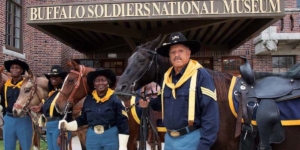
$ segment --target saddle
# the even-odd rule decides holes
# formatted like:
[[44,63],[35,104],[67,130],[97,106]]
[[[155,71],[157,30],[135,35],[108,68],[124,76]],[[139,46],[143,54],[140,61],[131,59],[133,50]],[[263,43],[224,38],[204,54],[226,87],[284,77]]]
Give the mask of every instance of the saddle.
[[[277,102],[293,99],[296,97],[300,97],[300,81],[294,79],[299,79],[299,73],[300,67],[299,63],[294,66],[288,71],[284,73],[278,74],[268,73],[263,76],[257,76],[252,70],[249,63],[247,62],[246,58],[242,58],[245,60],[245,64],[240,66],[240,72],[242,77],[236,82],[234,90],[235,99],[239,100],[238,117],[236,127],[236,137],[242,132],[240,139],[240,150],[253,149],[254,140],[258,132],[259,134],[260,142],[258,148],[260,150],[271,150],[270,143],[281,143],[285,139],[284,135],[284,131],[280,119],[280,113],[276,103]],[[255,127],[251,122],[252,118],[256,118],[257,125]],[[244,122],[242,126],[241,119],[243,118]]]

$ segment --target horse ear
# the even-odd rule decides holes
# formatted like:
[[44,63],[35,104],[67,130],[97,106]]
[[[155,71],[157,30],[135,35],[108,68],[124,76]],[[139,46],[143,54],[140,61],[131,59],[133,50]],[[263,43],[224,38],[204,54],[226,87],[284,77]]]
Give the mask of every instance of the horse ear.
[[27,71],[29,77],[32,79],[34,77],[33,74],[30,69]]
[[75,70],[79,71],[80,69],[79,65],[75,60],[71,59],[71,62]]
[[161,33],[157,38],[152,41],[151,40],[151,45],[150,49],[153,50],[155,50],[156,47],[158,47],[160,42],[162,38]]
[[70,69],[73,68],[74,68],[74,67],[72,63],[72,59],[70,59],[67,63],[67,64]]

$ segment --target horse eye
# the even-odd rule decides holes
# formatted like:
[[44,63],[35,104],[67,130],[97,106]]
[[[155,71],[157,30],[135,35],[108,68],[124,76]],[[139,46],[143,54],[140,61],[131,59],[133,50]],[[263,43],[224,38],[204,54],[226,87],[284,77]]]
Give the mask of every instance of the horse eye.
[[27,89],[24,89],[25,94],[26,93],[30,92],[30,88],[25,88]]
[[143,62],[147,59],[140,59],[137,61],[142,62]]
[[70,79],[69,82],[72,83],[74,82],[74,79]]

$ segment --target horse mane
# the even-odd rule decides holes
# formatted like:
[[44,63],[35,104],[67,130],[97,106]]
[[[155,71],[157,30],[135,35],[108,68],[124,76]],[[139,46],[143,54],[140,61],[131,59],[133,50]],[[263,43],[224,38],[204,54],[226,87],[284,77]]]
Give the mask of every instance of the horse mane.
[[137,46],[135,51],[139,50],[140,49],[144,49],[153,50],[154,51],[157,46],[158,46],[160,41],[161,41],[161,37],[163,36],[159,35],[157,38],[152,41],[148,41],[148,42],[139,46]]
[[205,68],[212,77],[214,81],[217,93],[217,99],[220,99],[228,96],[229,85],[230,85],[232,77],[233,77],[233,75],[228,73],[224,73],[212,70]]

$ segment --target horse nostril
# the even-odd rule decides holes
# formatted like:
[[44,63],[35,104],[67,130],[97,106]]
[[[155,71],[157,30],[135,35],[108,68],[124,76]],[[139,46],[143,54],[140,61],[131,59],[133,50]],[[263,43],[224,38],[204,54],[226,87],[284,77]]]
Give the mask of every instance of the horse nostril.
[[17,112],[14,108],[13,111],[13,116],[17,116]]

